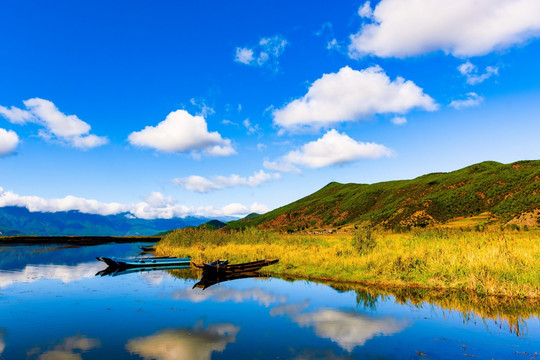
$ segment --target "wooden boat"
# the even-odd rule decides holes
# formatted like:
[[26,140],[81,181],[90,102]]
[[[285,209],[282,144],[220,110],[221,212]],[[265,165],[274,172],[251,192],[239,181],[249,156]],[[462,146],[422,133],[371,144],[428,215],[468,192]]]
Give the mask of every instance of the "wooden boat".
[[265,266],[268,266],[276,263],[280,260],[274,259],[266,259],[245,263],[228,265],[228,261],[218,261],[211,263],[192,263],[192,265],[198,268],[203,269],[204,272],[213,273],[226,273],[247,272],[256,271]]
[[184,264],[182,265],[153,266],[143,267],[134,267],[128,268],[110,267],[110,266],[105,269],[98,272],[95,276],[114,276],[125,275],[140,272],[147,272],[161,270],[168,270],[187,269],[191,268],[189,264]]
[[179,258],[159,257],[123,258],[119,258],[113,257],[109,258],[105,257],[97,257],[97,259],[106,263],[109,267],[114,268],[118,268],[123,269],[123,268],[146,267],[161,267],[171,266],[190,265],[190,258]]

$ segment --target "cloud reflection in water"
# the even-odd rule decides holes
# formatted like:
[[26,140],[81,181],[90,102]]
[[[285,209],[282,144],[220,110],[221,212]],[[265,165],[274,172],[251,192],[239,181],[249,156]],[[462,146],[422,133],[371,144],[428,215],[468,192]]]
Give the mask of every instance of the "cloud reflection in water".
[[[100,340],[88,338],[85,336],[78,335],[73,337],[65,338],[61,344],[55,346],[53,350],[46,351],[39,355],[38,360],[78,360],[82,359],[81,352],[85,352],[100,346]],[[27,355],[31,355],[35,351],[39,352],[39,349],[35,349],[30,351]]]
[[5,343],[3,339],[3,334],[4,336],[5,331],[4,329],[0,329],[0,357],[5,347]]
[[262,305],[267,307],[274,303],[282,303],[288,300],[285,296],[280,296],[267,292],[260,288],[255,288],[243,290],[219,286],[218,286],[202,290],[198,288],[192,289],[188,289],[188,288],[177,291],[172,294],[172,297],[177,300],[187,300],[194,303],[202,302],[210,299],[221,302],[231,301],[239,303],[252,299]]
[[406,324],[390,317],[372,317],[361,313],[341,311],[329,309],[324,309],[316,312],[300,314],[294,317],[294,321],[303,327],[313,326],[318,337],[328,338],[335,342],[342,348],[347,351],[351,352],[355,347],[364,345],[366,341],[378,335],[389,335],[397,333],[405,328]]
[[95,261],[90,263],[82,263],[75,266],[61,265],[28,265],[21,271],[10,271],[0,270],[0,288],[5,288],[15,283],[30,283],[44,279],[57,279],[65,283],[86,278],[90,278],[94,277],[96,273],[103,268],[103,264],[99,262]]
[[224,323],[220,324],[211,324],[206,329],[199,325],[193,329],[184,328],[163,330],[154,335],[132,339],[127,343],[126,348],[131,354],[137,354],[146,359],[168,360],[179,359],[210,360],[214,351],[221,352],[226,349],[227,344],[235,341],[238,332],[241,328],[229,323]]

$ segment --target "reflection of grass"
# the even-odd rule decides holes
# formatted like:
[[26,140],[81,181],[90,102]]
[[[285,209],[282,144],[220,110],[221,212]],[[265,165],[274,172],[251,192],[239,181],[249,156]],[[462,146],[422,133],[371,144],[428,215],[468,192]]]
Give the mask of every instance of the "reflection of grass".
[[489,319],[499,322],[506,322],[510,332],[520,336],[524,335],[527,331],[525,320],[540,316],[540,298],[530,299],[490,296],[479,296],[471,292],[448,290],[406,289],[402,288],[388,289],[355,285],[343,286],[343,284],[335,285],[329,285],[340,290],[354,290],[357,295],[357,305],[370,310],[375,310],[379,300],[385,301],[388,296],[393,296],[398,304],[407,304],[419,307],[434,305],[438,306],[444,311],[455,311],[461,314],[464,321],[474,321],[479,317],[483,319]]
[[249,228],[243,231],[230,232],[190,229],[176,230],[157,244],[156,255],[190,256],[196,261],[212,261],[219,258],[227,258],[232,262],[242,262],[265,258],[278,258],[280,262],[262,270],[270,273],[315,279],[354,282],[392,287],[410,287],[466,290],[474,292],[479,296],[490,295],[505,295],[523,297],[540,297],[540,233],[536,231],[493,231],[475,232],[452,229],[441,229],[413,231],[405,233],[374,232],[370,235],[372,243],[367,251],[358,252],[358,241],[367,238],[365,234],[356,233],[325,235],[283,234]]

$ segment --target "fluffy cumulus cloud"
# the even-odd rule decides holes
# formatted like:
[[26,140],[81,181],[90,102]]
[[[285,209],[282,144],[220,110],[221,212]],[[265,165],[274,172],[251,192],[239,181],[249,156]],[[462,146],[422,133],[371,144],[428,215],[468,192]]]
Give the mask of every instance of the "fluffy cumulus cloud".
[[475,85],[483,82],[488,79],[494,75],[498,75],[498,68],[493,66],[487,66],[484,73],[479,73],[478,68],[469,61],[468,61],[458,66],[458,71],[466,78],[466,82],[471,85]]
[[91,129],[90,125],[80,119],[75,115],[66,115],[60,111],[51,101],[38,98],[32,98],[23,102],[27,109],[25,110],[14,107],[8,108],[0,105],[0,114],[9,121],[15,124],[35,123],[44,127],[38,134],[43,138],[49,140],[57,141],[84,150],[104,145],[108,142],[107,138],[94,135],[89,133]]
[[46,199],[36,196],[22,196],[10,191],[6,191],[0,186],[0,207],[11,206],[25,207],[32,212],[56,212],[73,210],[77,210],[84,213],[106,215],[118,214],[119,213],[129,211],[129,207],[125,205],[117,203],[103,203],[96,200],[86,199],[73,196],[67,196],[63,198],[53,199]]
[[465,108],[477,106],[481,104],[483,102],[484,98],[480,96],[476,93],[475,92],[471,92],[466,94],[466,98],[457,100],[453,100],[449,105],[449,106],[458,110]]
[[255,187],[265,182],[282,178],[278,173],[273,174],[269,174],[261,170],[248,177],[244,177],[234,174],[227,177],[223,176],[216,176],[210,179],[200,176],[195,176],[195,175],[183,178],[177,178],[173,179],[174,183],[188,190],[201,193],[205,193],[216,190],[238,186],[242,186]]
[[212,206],[202,206],[196,207],[179,204],[170,197],[166,197],[158,192],[153,192],[142,201],[133,204],[107,203],[100,202],[96,200],[70,196],[54,199],[47,199],[36,196],[23,196],[10,191],[6,191],[0,186],[0,207],[13,206],[24,207],[33,212],[58,212],[76,210],[83,213],[103,215],[110,215],[126,213],[128,217],[134,217],[144,219],[168,219],[176,217],[197,216],[213,217],[226,216],[244,216],[252,212],[263,213],[270,211],[266,205],[254,203],[250,206],[234,203],[219,208]]
[[201,116],[193,116],[184,110],[177,110],[169,114],[166,119],[155,126],[147,126],[142,131],[133,132],[129,135],[128,140],[132,145],[151,148],[166,152],[190,152],[195,155],[202,153],[212,156],[228,156],[236,153],[231,144],[231,140],[225,139],[217,132],[209,132],[205,118]]
[[292,132],[331,126],[341,122],[358,120],[376,114],[388,113],[403,114],[415,108],[433,111],[439,108],[434,100],[419,87],[411,81],[399,77],[392,81],[380,66],[376,66],[358,71],[345,66],[336,73],[326,74],[311,85],[306,95],[289,103],[282,108],[273,111],[274,123],[282,128]]
[[250,48],[248,47],[237,47],[234,61],[247,65],[259,67],[265,66],[277,71],[279,64],[278,60],[287,45],[287,40],[279,35],[271,37],[265,37],[260,39],[259,43],[255,46]]
[[333,129],[330,130],[318,140],[310,142],[302,146],[299,150],[291,151],[286,155],[274,162],[265,162],[263,165],[270,169],[281,169],[281,171],[292,171],[297,170],[296,165],[312,168],[319,168],[339,164],[349,163],[364,158],[373,159],[392,155],[392,151],[383,145],[372,143],[359,142]]
[[17,134],[13,131],[0,128],[0,157],[2,157],[12,153],[16,150],[19,142],[19,138]]
[[359,32],[350,36],[349,55],[355,59],[367,55],[373,55],[381,57],[408,57],[439,50],[458,56],[474,56],[483,55],[495,50],[521,43],[540,35],[540,2],[536,0],[455,0],[451,1],[439,0],[381,0],[373,10],[368,2],[360,7],[359,15],[367,19]]

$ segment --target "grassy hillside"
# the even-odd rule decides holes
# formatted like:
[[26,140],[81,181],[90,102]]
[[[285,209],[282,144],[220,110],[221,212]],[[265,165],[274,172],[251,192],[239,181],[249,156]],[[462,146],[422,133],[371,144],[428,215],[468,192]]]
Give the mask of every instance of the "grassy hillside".
[[450,173],[433,173],[410,180],[384,182],[373,184],[342,184],[333,182],[313,194],[287,205],[265,214],[228,223],[227,227],[232,229],[256,226],[260,228],[293,231],[308,229],[319,229],[364,223],[395,229],[415,227],[423,227],[433,224],[445,224],[462,217],[480,216],[485,222],[516,223],[523,225],[534,226],[538,224],[540,211],[540,160],[535,161],[521,161],[510,164],[505,164],[489,161],[476,164]]

